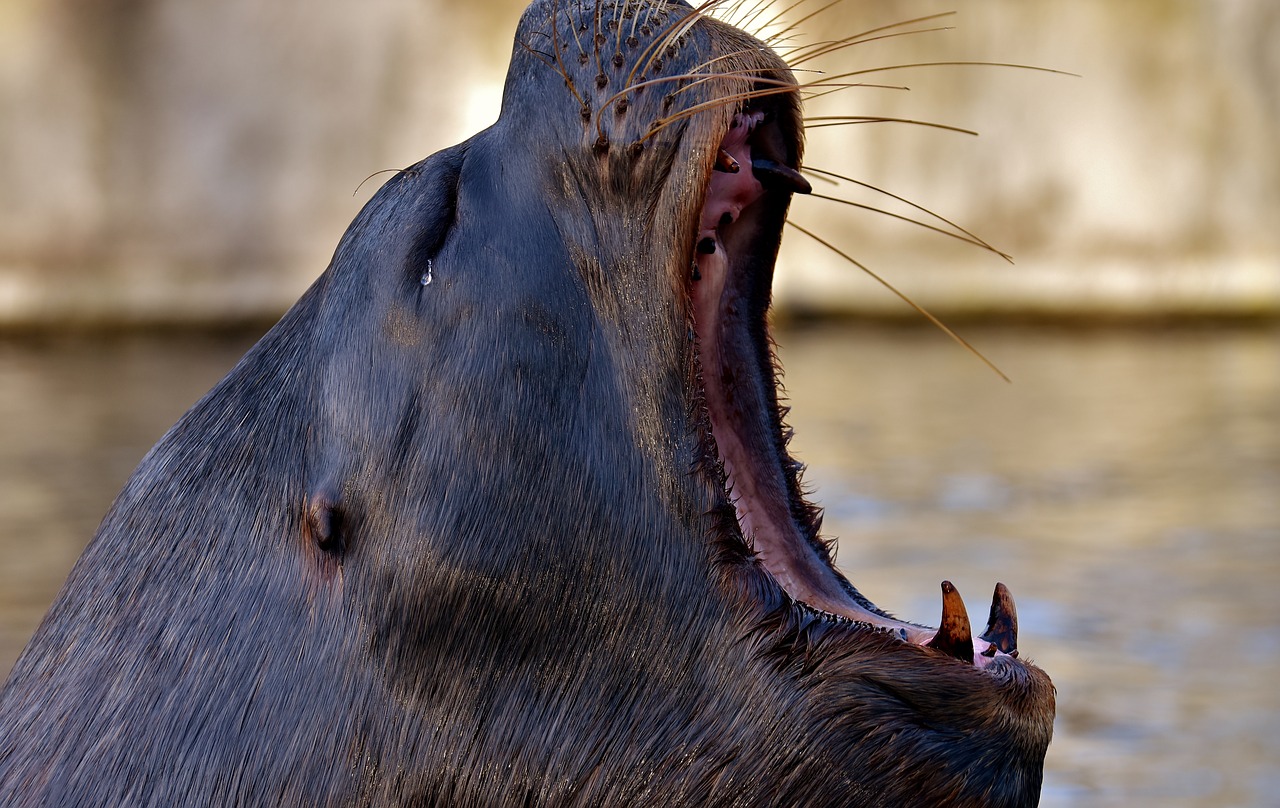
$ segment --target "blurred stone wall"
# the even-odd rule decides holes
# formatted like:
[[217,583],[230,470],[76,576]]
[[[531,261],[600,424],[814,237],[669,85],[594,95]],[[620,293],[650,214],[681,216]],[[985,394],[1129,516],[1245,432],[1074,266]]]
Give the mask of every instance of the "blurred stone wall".
[[[925,119],[979,131],[979,138],[890,124],[815,131],[811,135],[810,163],[834,162],[854,176],[906,196],[954,220],[1015,257],[1014,265],[866,214],[836,213],[816,201],[799,200],[793,218],[818,220],[824,233],[841,233],[841,244],[922,302],[948,312],[1074,315],[1276,315],[1280,301],[1280,2],[1256,0],[1205,3],[1192,0],[1077,0],[1056,3],[986,0],[963,4],[896,2],[876,5],[876,17],[905,19],[958,7],[959,14],[933,22],[956,30],[885,40],[852,48],[858,66],[972,59],[1042,66],[1080,74],[1078,79],[1012,69],[973,67],[924,68],[874,74],[874,80],[910,85],[911,91],[848,91],[840,101],[848,115],[852,92],[860,93],[858,113]],[[803,242],[787,257],[792,300],[819,308],[855,304],[860,309],[903,311],[900,302],[826,258],[822,248]],[[843,3],[836,30],[856,29],[871,3]]]
[[[0,326],[80,324],[212,324],[277,316],[322,269],[346,224],[386,177],[372,172],[406,165],[483,127],[495,118],[521,0],[367,0],[359,4],[329,0],[0,0]],[[959,222],[1017,258],[1015,266],[891,219],[817,200],[798,200],[793,219],[828,236],[921,301],[944,312],[1253,313],[1280,311],[1280,19],[1272,0],[1145,0],[1044,3],[983,0],[961,5],[957,15],[903,29],[949,26],[952,30],[875,40],[804,67],[836,72],[920,61],[987,60],[1044,66],[1079,73],[1081,78],[985,67],[932,67],[868,74],[864,80],[909,86],[911,91],[853,88],[813,101],[812,115],[879,115],[929,120],[982,131],[978,138],[894,123],[812,129],[809,162],[885,187]],[[901,304],[797,232],[785,246],[779,294],[797,307],[894,312]],[[955,8],[939,2],[849,0],[802,26],[810,42]],[[789,16],[823,5],[811,0]]]

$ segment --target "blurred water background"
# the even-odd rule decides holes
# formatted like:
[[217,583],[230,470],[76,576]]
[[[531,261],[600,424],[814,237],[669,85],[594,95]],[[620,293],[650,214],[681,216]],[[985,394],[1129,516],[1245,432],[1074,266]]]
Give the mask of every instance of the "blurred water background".
[[[812,129],[808,162],[879,185],[952,218],[1016,257],[1015,265],[881,216],[815,200],[797,200],[793,220],[824,234],[955,325],[1015,380],[1003,384],[885,291],[794,231],[787,237],[777,282],[796,443],[851,578],[877,602],[910,619],[935,620],[939,580],[952,579],[978,614],[997,578],[1018,598],[1024,651],[1050,671],[1060,695],[1043,805],[1267,806],[1280,802],[1280,577],[1280,47],[1280,5],[1267,0],[1034,3],[996,0],[968,3],[847,1],[806,24],[809,42],[959,8],[959,14],[914,26],[956,29],[874,41],[817,65],[829,73],[924,61],[992,60],[1079,72],[1081,78],[981,67],[903,69],[874,75],[911,90],[851,90],[814,101],[813,115],[866,114],[929,120],[982,131],[979,138],[893,124]],[[0,0],[0,613],[0,677],[4,676],[125,478],[162,432],[218,378],[319,273],[347,223],[383,180],[372,172],[407,165],[493,121],[520,0],[315,1]],[[919,218],[921,213],[870,193],[855,198]]]

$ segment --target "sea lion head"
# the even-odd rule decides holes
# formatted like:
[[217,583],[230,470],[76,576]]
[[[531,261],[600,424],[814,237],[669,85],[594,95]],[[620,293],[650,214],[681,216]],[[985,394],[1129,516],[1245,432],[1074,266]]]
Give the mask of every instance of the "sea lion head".
[[[375,324],[400,347],[374,364],[359,334],[335,331],[329,379],[341,382],[323,439],[323,491],[344,490],[352,533],[384,537],[380,550],[344,561],[350,587],[361,564],[382,593],[363,598],[392,689],[410,704],[440,690],[439,676],[511,688],[510,659],[537,670],[539,679],[612,703],[669,718],[666,757],[657,746],[626,753],[652,767],[651,795],[680,788],[676,749],[700,749],[698,776],[745,788],[764,802],[1019,805],[1037,800],[1055,704],[1049,678],[1018,654],[1013,598],[998,584],[986,630],[975,639],[958,592],[945,582],[940,630],[895,619],[866,599],[835,567],[819,533],[820,512],[802,493],[800,465],[790,457],[768,320],[774,265],[791,196],[805,191],[800,87],[785,61],[754,37],[681,2],[535,0],[519,22],[499,121],[470,140],[428,159],[389,182],[356,221],[335,258],[320,320]],[[729,775],[728,753],[699,732],[752,747],[751,774]],[[353,302],[377,272],[390,273],[367,293],[368,313],[353,317]],[[664,678],[672,689],[660,696],[635,684]],[[528,704],[504,700],[510,720],[519,724]],[[545,713],[565,717],[567,706],[534,700]],[[442,613],[467,615],[467,628],[452,627]],[[699,671],[669,661],[697,657]]]
[[[535,0],[519,22],[499,120],[476,136],[405,171],[387,183],[352,226],[319,288],[321,394],[328,408],[315,430],[310,488],[351,534],[338,562],[344,587],[367,590],[360,598],[389,690],[448,726],[474,714],[479,696],[458,686],[443,688],[458,704],[439,716],[440,681],[480,682],[502,694],[504,732],[549,715],[603,744],[583,715],[636,728],[638,710],[667,727],[655,744],[617,748],[617,767],[650,766],[649,794],[676,793],[690,777],[746,790],[765,802],[1020,805],[1037,798],[1054,709],[1050,679],[1018,654],[1013,599],[998,585],[986,631],[975,639],[958,593],[944,582],[941,630],[897,620],[872,604],[836,569],[789,453],[768,320],[774,265],[791,196],[805,191],[800,87],[783,58],[749,35],[681,2]],[[689,749],[699,750],[696,776],[676,764]],[[727,762],[748,746],[747,775]],[[595,706],[575,714],[574,698]]]

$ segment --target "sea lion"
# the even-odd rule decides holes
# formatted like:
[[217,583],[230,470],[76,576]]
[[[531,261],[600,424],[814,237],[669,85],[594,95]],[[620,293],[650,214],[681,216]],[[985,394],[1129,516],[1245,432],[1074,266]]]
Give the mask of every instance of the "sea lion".
[[791,195],[804,190],[798,86],[786,63],[757,40],[680,2],[535,0],[521,18],[497,124],[395,175],[356,217],[323,275],[292,309],[148,454],[117,500],[16,667],[0,699],[0,805],[1031,805],[1037,802],[1055,703],[1046,674],[1017,656],[1013,600],[998,586],[985,639],[974,638],[958,592],[945,583],[940,631],[895,620],[871,604],[833,566],[789,454],[766,317],[774,261]]

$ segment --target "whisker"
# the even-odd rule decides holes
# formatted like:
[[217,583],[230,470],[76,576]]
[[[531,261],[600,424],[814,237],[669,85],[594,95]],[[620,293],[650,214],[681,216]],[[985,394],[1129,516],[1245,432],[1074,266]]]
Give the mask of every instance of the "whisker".
[[[795,30],[809,20],[821,14],[844,1],[842,0],[832,0],[813,12],[792,23],[779,33],[786,33]],[[787,9],[788,12],[793,8],[802,4],[797,2],[793,7]]]
[[868,68],[829,76],[827,80],[834,80],[875,73],[901,69],[909,69],[925,67],[970,66],[996,67],[1027,70],[1074,77],[1079,78],[1079,74],[1048,68],[1022,64],[976,61],[940,61],[932,62],[907,63]]
[[385,173],[398,173],[404,171],[404,169],[393,169],[385,169],[373,172],[362,180],[357,186],[352,195],[353,197],[357,195],[364,184],[377,175]]
[[819,178],[835,184],[840,180],[854,184],[898,201],[924,213],[942,222],[967,236],[977,243],[999,255],[1012,265],[1014,262],[1011,256],[995,248],[983,239],[960,225],[921,205],[877,186],[834,172],[805,165],[801,170],[806,173],[810,173]]
[[[861,82],[857,83],[834,83],[830,89],[816,93],[802,93],[802,99],[807,102],[847,89],[858,88],[880,89],[902,91],[910,91],[910,87],[903,85],[892,85]],[[825,83],[815,83],[807,86],[814,87],[826,86]]]
[[845,40],[862,38],[911,25],[919,24],[957,15],[957,11],[952,10],[908,19],[871,28],[845,38]]
[[[677,81],[691,81],[690,85],[677,89],[673,94],[680,92],[693,84],[722,79],[739,79],[752,76],[755,83],[772,85],[792,91],[798,86],[793,82],[769,78],[757,75],[763,68],[745,68],[741,70],[722,73],[689,73],[658,77],[639,82],[621,90],[609,97],[603,106],[606,107],[626,94],[639,89]],[[708,102],[718,106],[716,102]]]
[[685,75],[690,78],[697,77],[695,81],[673,91],[670,95],[675,96],[693,87],[710,80],[722,78],[756,76],[756,83],[770,84],[794,88],[798,85],[794,82],[767,78],[759,74],[773,71],[768,67],[747,68],[719,73],[707,73],[697,72],[719,61],[733,59],[744,54],[755,52],[760,49],[752,48],[729,53],[708,60],[692,68],[693,75]]
[[789,220],[785,223],[808,236],[861,270],[890,291],[902,300],[981,361],[1007,383],[1011,383],[1011,379],[979,351],[936,317],[882,277],[826,240],[803,227]]
[[[835,126],[854,125],[870,123],[899,123],[939,129],[974,136],[979,135],[976,131],[939,123],[912,119],[880,116],[818,116],[805,119],[805,130]],[[819,123],[809,123],[815,120]]]
[[954,239],[997,255],[1012,264],[1012,260],[1010,256],[996,249],[984,241],[968,235],[954,232],[905,216],[880,208],[862,203],[817,193],[809,193],[807,197],[833,202],[879,214],[921,227],[931,231]]
[[[698,64],[691,68],[688,72],[700,76],[709,75],[702,72],[704,68],[709,67],[717,62],[736,58],[743,55],[755,52],[759,52],[759,48],[745,48],[711,58]],[[759,68],[754,72],[761,72],[765,68]]]
[[885,33],[875,36],[867,36],[812,44],[813,51],[798,57],[793,53],[788,60],[789,64],[796,66],[847,48],[872,42],[923,34],[943,32],[955,30],[954,26],[937,26],[935,27]]
[[[797,1],[781,10],[770,19],[762,26],[762,30],[766,30],[775,24],[787,14],[804,4],[808,0],[795,0]],[[811,17],[843,1],[844,0],[833,0],[827,5],[810,15]],[[781,33],[785,33],[797,26],[793,25],[782,31]]]
[[736,27],[748,32],[752,31],[751,27],[763,12],[767,10],[772,3],[772,0],[757,0],[749,17],[747,17],[740,23],[736,24]]
[[726,23],[740,28],[734,21],[738,15],[743,14],[742,7],[746,0],[723,0],[720,2],[716,3],[714,8],[709,8],[708,11],[714,13],[709,15]]
[[[552,55],[540,50],[536,49],[526,42],[520,42],[520,45],[528,52],[536,58],[543,62],[549,68],[555,69],[558,67],[553,60]],[[538,31],[537,35],[546,36]]]
[[762,40],[766,46],[775,51],[787,48],[798,48],[803,46],[797,44],[793,45],[787,43],[800,39],[804,34],[797,32],[790,34],[778,34],[772,35]]
[[761,81],[786,86],[794,87],[793,83],[762,79],[758,74],[761,68],[745,68],[741,70],[710,74],[699,74],[697,79],[673,91],[670,95],[675,96],[704,83],[721,79],[742,78],[754,76]]

